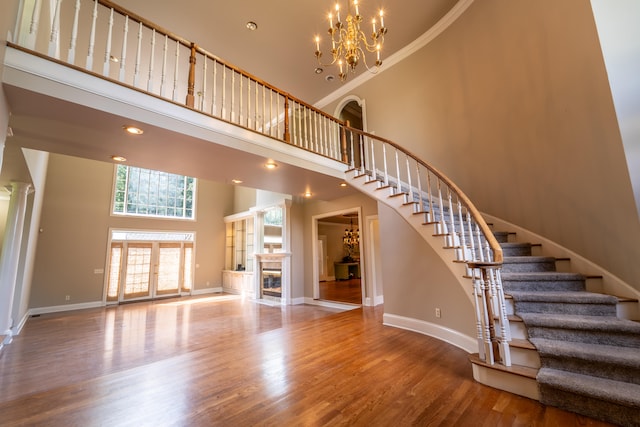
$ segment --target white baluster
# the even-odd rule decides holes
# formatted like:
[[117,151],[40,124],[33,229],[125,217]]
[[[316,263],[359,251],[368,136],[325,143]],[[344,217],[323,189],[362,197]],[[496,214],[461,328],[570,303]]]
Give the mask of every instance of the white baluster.
[[231,103],[230,120],[231,122],[235,122],[236,111],[235,110],[235,84],[236,72],[233,70],[231,70],[232,74],[231,83]]
[[153,75],[155,59],[155,54],[156,34],[156,30],[152,28],[152,33],[150,47],[151,51],[150,55],[148,75],[147,88],[147,92],[153,92]]
[[73,21],[72,30],[68,54],[67,62],[70,64],[74,64],[75,58],[75,52],[77,40],[78,30],[78,20],[80,8],[80,0],[76,0],[74,7],[74,17]]
[[424,199],[422,190],[421,179],[421,167],[420,163],[416,160],[416,173],[418,188],[418,204],[419,202],[418,212],[423,212],[424,210]]
[[53,19],[52,22],[52,26],[50,35],[48,55],[56,59],[60,58],[59,38],[60,30],[60,8],[61,0],[56,0]]
[[254,112],[254,125],[253,129],[258,131],[259,125],[259,121],[258,123],[259,117],[259,86],[258,81],[254,82],[255,95]]
[[110,15],[108,23],[108,32],[105,51],[103,67],[103,76],[108,77],[110,72],[111,53],[112,39],[112,34],[114,22],[114,10],[112,7],[110,10]]
[[247,102],[246,121],[246,125],[249,129],[251,126],[251,93],[252,95],[251,88],[251,79],[247,77]]
[[[31,50],[35,50],[37,36],[39,25],[39,17],[40,17],[42,1],[40,0],[36,0],[32,12],[28,33],[24,38],[23,46]],[[19,40],[22,41],[23,36],[21,33]]]
[[128,26],[128,16],[125,16],[125,19],[123,32],[123,36],[120,62],[119,79],[120,83],[125,81],[125,70],[126,60],[127,48]]
[[266,132],[266,89],[264,85],[262,87],[262,126],[261,131],[264,135]]
[[201,93],[200,101],[200,105],[199,107],[200,111],[204,111],[205,104],[207,93],[207,67],[208,59],[206,55],[204,55],[203,60],[203,74]]
[[476,331],[478,346],[479,354],[479,358],[484,361],[486,361],[486,356],[484,344],[482,321],[481,308],[480,310],[481,296],[481,280],[477,279],[473,279],[474,306],[476,317]]
[[448,186],[447,190],[448,196],[449,219],[450,225],[449,234],[450,246],[455,247],[459,246],[459,237],[456,229],[455,222],[455,215],[453,207],[452,198],[452,191]]
[[218,65],[217,67],[217,62],[214,58],[213,63],[213,90],[212,109],[211,111],[212,115],[217,116],[217,85],[218,87],[217,80],[217,73]]
[[429,208],[428,207],[429,212],[428,215],[427,222],[435,222],[434,217],[433,196],[432,191],[431,174],[429,170],[427,170],[427,193]]
[[226,78],[227,80],[226,69],[227,67],[224,65],[222,65],[222,87],[221,108],[221,118],[224,119],[226,118]]
[[96,23],[97,18],[98,14],[98,1],[96,0],[94,2],[94,7],[92,13],[92,21],[89,39],[89,43],[86,64],[86,69],[92,72],[93,66],[93,59],[95,43]]
[[242,74],[240,74],[240,78],[239,99],[239,119],[238,123],[241,125],[244,125],[243,104],[243,99],[244,99],[243,95],[244,91],[243,92],[244,86],[244,78]]
[[458,213],[458,218],[460,225],[460,235],[461,243],[460,241],[461,251],[460,256],[457,258],[460,260],[467,261],[468,259],[467,252],[467,248],[465,234],[465,230],[463,218],[462,205],[459,199],[457,203]]
[[395,155],[396,173],[396,177],[397,181],[396,185],[398,194],[402,192],[401,185],[401,175],[399,163],[399,157],[398,150],[399,149],[395,148]]
[[408,190],[409,195],[408,193],[407,201],[411,202],[416,200],[414,198],[414,193],[412,181],[412,177],[410,163],[410,157],[407,155],[405,155],[406,161],[407,178]]
[[444,209],[445,207],[443,201],[441,183],[441,181],[438,177],[437,184],[438,193],[439,207],[440,213],[438,222],[437,226],[437,230],[436,234],[447,234],[447,228],[444,215]]
[[387,144],[383,143],[382,147],[383,155],[384,178],[384,185],[387,186],[389,185],[389,178],[388,167],[386,149]]
[[273,113],[273,91],[271,88],[269,91],[270,95],[269,110],[269,135],[273,137],[273,123],[275,119]]
[[137,40],[137,46],[135,64],[134,71],[133,86],[137,88],[140,71],[141,57],[142,35],[143,25],[140,21],[139,26]]
[[161,73],[161,81],[160,96],[163,97],[165,96],[166,71],[167,66],[168,46],[168,35],[165,35],[164,39],[163,50],[162,70]]
[[180,42],[176,40],[175,58],[174,71],[174,79],[172,93],[172,99],[175,103],[177,100],[177,93],[179,73],[179,60]]

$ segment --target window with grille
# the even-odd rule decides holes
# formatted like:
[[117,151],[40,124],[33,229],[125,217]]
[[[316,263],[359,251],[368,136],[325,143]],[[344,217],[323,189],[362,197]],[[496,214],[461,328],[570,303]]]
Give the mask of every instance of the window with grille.
[[155,217],[191,219],[195,219],[195,196],[196,178],[136,167],[121,165],[117,165],[115,175],[113,209],[113,214]]

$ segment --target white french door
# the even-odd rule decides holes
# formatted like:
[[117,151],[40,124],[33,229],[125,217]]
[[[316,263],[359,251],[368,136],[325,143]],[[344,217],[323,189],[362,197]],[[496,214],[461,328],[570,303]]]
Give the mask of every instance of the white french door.
[[124,242],[112,242],[108,263],[109,273],[107,277],[107,302],[121,302],[179,295],[183,292],[190,291],[192,283],[193,242],[168,242],[156,241],[136,242],[126,241]]

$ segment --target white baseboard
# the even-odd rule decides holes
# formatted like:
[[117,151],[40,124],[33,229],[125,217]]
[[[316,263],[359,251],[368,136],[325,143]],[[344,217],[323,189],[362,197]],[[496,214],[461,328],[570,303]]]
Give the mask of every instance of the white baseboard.
[[202,295],[214,293],[223,293],[221,292],[234,293],[229,289],[224,289],[220,286],[221,287],[212,287],[200,289],[195,289],[191,291],[191,295],[193,296],[198,295]]
[[312,298],[306,297],[305,296],[304,301],[305,305],[306,304],[326,307],[339,309],[344,310],[351,310],[356,309],[361,307],[360,305],[352,304],[345,304],[336,302],[320,300],[316,300]]
[[27,311],[18,324],[13,328],[12,329],[12,335],[19,335],[22,329],[26,323],[30,315],[30,313],[28,309]]
[[384,296],[382,295],[378,295],[380,296],[376,296],[375,299],[374,304],[375,306],[380,305],[384,303]]
[[35,315],[52,313],[85,309],[92,308],[104,307],[106,304],[102,301],[96,301],[94,302],[81,303],[73,304],[69,304],[56,306],[44,307],[32,308],[27,311],[29,316]]
[[395,327],[416,332],[433,337],[446,342],[460,348],[469,353],[474,353],[478,351],[477,345],[477,340],[454,330],[435,324],[421,320],[385,313],[383,316],[383,324],[389,326]]
[[306,303],[306,298],[304,297],[301,297],[297,298],[293,298],[291,301],[291,305],[301,305]]

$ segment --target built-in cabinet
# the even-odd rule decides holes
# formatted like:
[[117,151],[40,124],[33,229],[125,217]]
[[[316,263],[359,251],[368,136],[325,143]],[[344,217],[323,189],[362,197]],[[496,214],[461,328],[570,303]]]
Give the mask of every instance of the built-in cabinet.
[[225,218],[226,225],[225,242],[225,268],[222,274],[223,289],[227,292],[247,295],[253,295],[255,292],[254,287],[255,241],[255,216],[251,214],[243,215],[232,216]]

